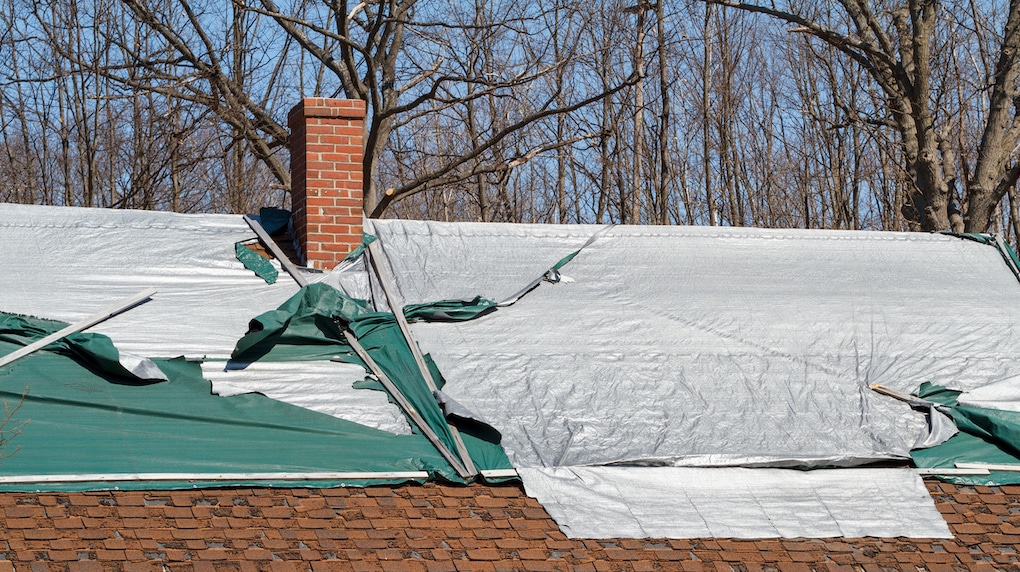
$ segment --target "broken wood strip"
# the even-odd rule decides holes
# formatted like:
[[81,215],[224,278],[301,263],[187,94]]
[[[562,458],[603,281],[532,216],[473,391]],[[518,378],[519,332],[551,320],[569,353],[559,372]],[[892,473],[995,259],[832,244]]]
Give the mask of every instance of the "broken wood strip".
[[355,351],[417,427],[433,445],[444,458],[455,470],[461,478],[466,479],[473,477],[446,446],[413,406],[368,353],[360,343],[352,330],[348,327],[343,327],[343,332],[348,342]]
[[485,478],[516,478],[520,476],[515,469],[491,469],[489,470],[482,470],[478,472]]
[[870,387],[873,391],[893,398],[905,402],[924,401],[914,396],[902,393],[879,384],[871,384]]
[[399,328],[413,355],[417,365],[425,380],[431,392],[435,392],[437,389],[418,346],[413,341],[406,318],[403,313],[402,306],[393,293],[393,288],[388,275],[382,271],[379,260],[385,255],[381,252],[382,247],[378,238],[367,245],[370,254],[369,259],[375,274],[378,278],[388,305],[395,317]]
[[360,480],[427,479],[429,474],[423,471],[408,471],[406,472],[324,472],[290,473],[285,472],[273,473],[126,473],[104,474],[67,474],[0,476],[0,484],[67,483],[90,482],[159,481],[234,481],[238,480],[273,481]]
[[946,468],[917,468],[916,470],[919,475],[927,476],[928,475],[935,476],[939,475],[952,476],[983,476],[991,474],[987,469]]
[[458,428],[447,421],[447,426],[455,443],[459,454],[464,464],[467,471],[473,476],[477,475],[479,472],[472,459],[468,451]]
[[959,469],[982,470],[1002,472],[1020,472],[1020,464],[998,464],[974,462],[958,462],[954,465]]
[[[426,364],[420,349],[410,331],[409,325],[403,312],[403,307],[393,294],[393,287],[388,274],[382,271],[380,261],[385,257],[381,240],[378,238],[367,245],[370,262],[375,274],[378,278],[388,305],[396,320],[405,342],[413,355],[420,372],[433,396],[438,389]],[[453,439],[460,457],[465,468],[471,476],[477,475],[478,471],[473,462],[457,427],[449,423],[444,417],[444,421]]]
[[0,367],[7,365],[69,335],[82,331],[130,309],[149,299],[158,291],[150,288],[122,300],[58,331],[44,337],[0,358]]
[[306,286],[308,282],[277,244],[254,217],[250,215],[244,215],[244,219],[249,226],[256,234],[263,243],[274,255],[281,265],[300,287]]

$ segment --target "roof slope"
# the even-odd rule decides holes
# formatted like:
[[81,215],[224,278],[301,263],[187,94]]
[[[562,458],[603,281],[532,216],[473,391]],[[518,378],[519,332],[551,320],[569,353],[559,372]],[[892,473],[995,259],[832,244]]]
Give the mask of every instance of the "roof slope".
[[[876,381],[907,392],[922,380],[969,391],[1009,379],[1018,359],[1013,354],[1020,317],[1008,311],[1019,284],[995,248],[946,236],[715,228],[547,226],[374,221],[385,256],[375,261],[396,280],[402,305],[481,295],[505,303],[464,322],[415,322],[411,330],[448,382],[443,391],[470,411],[450,405],[460,418],[472,414],[499,429],[516,466],[536,472],[528,490],[544,490],[545,498],[594,498],[625,513],[638,505],[652,509],[644,517],[663,522],[681,517],[656,499],[695,493],[685,482],[714,482],[729,467],[851,467],[877,460],[909,460],[908,451],[925,432],[924,418],[904,405],[873,393],[867,386]],[[233,242],[252,236],[239,217],[200,216],[0,205],[0,239],[10,243],[11,271],[0,273],[0,287],[12,287],[1,309],[72,320],[106,301],[148,285],[161,289],[155,300],[97,328],[111,334],[121,347],[146,355],[209,356],[232,394],[255,388],[343,417],[342,408],[323,406],[339,396],[324,383],[305,384],[300,394],[271,388],[272,366],[253,373],[251,385],[225,360],[252,318],[278,307],[298,289],[285,280],[268,286],[234,261]],[[865,534],[938,536],[944,528],[929,498],[907,492],[921,487],[916,473],[891,470],[876,479],[915,503],[893,510],[918,516],[921,525],[890,530],[883,521],[868,529],[803,520],[796,527],[774,532],[777,514],[764,509],[741,535],[818,535],[821,529]],[[364,286],[376,310],[387,307],[370,265],[354,265],[330,282]],[[819,492],[811,510],[881,519],[882,500],[841,499],[841,509],[831,511]],[[627,479],[605,480],[618,469],[651,485],[637,498],[608,494]],[[778,500],[797,491],[797,478],[777,477],[772,484]],[[635,535],[682,536],[687,533],[637,523]],[[338,386],[364,376],[363,370],[337,368]],[[619,518],[582,511],[581,516],[612,525]],[[701,474],[695,479],[670,477],[682,466]],[[47,257],[45,264],[27,265],[41,244]],[[659,470],[658,478],[639,477],[639,470]],[[624,536],[596,527],[586,534]],[[826,474],[847,484],[858,477]],[[748,515],[731,512],[722,518],[743,519]],[[308,368],[315,379],[330,374]],[[543,478],[557,487],[535,486]]]
[[42,572],[130,570],[151,572],[225,570],[326,572],[360,570],[441,572],[515,570],[707,570],[736,571],[769,570],[797,571],[870,570],[1016,570],[1019,563],[1015,548],[1020,542],[1020,487],[965,487],[929,482],[927,486],[957,537],[950,540],[857,539],[849,538],[819,540],[631,539],[568,540],[538,503],[516,487],[448,487],[432,485],[357,489],[229,489],[168,492],[111,492],[76,494],[0,493],[0,560],[0,570],[20,569]]
[[[874,493],[839,496],[871,479],[853,471],[825,475],[837,483],[833,493],[810,492],[811,505],[794,510],[825,516],[780,532],[788,518],[782,508],[812,488],[798,472],[773,477],[765,470],[746,482],[768,480],[768,496],[749,494],[750,510],[711,501],[715,482],[743,490],[747,483],[722,469],[697,468],[691,476],[667,467],[853,467],[876,461],[908,461],[910,449],[928,437],[924,415],[869,388],[875,382],[908,393],[926,381],[967,391],[1002,382],[1020,369],[1015,351],[1020,316],[1010,311],[1020,286],[1000,251],[989,245],[945,235],[684,227],[597,227],[372,221],[405,304],[456,296],[480,295],[509,302],[485,316],[469,322],[413,324],[413,332],[450,382],[443,391],[503,432],[503,443],[531,493],[543,501],[568,533],[584,536],[693,536],[716,534],[745,536],[824,535],[822,529],[859,530],[857,524],[838,515],[867,514],[867,534],[889,535],[879,524],[894,523],[881,512],[891,506]],[[910,493],[921,485],[916,475],[888,471],[876,479],[893,497],[917,503],[893,512],[918,518],[892,534],[933,536],[938,518],[930,501]],[[539,283],[519,301],[513,293]],[[870,499],[856,507],[849,497]]]

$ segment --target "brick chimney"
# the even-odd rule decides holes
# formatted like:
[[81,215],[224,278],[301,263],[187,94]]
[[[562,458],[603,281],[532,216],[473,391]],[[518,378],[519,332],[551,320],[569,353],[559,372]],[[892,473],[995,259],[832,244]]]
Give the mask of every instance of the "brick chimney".
[[366,111],[365,101],[321,98],[305,98],[290,111],[288,119],[290,131],[292,217],[301,257],[306,266],[327,270],[331,269],[362,242],[363,206],[363,128]]

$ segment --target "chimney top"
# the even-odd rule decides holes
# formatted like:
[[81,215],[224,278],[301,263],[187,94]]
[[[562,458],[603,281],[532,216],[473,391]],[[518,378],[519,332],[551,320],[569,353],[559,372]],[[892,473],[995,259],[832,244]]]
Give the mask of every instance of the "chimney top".
[[291,167],[291,194],[294,226],[303,264],[328,271],[362,243],[363,207],[363,142],[366,107],[364,101],[326,98],[305,98],[289,112]]

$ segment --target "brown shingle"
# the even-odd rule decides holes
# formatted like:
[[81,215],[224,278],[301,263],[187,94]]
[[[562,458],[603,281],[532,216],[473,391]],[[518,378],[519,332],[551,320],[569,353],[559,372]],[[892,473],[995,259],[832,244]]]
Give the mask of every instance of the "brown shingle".
[[1,566],[35,572],[146,570],[248,571],[421,570],[721,570],[740,572],[794,570],[923,570],[1020,569],[1020,487],[976,488],[929,482],[925,484],[958,537],[952,540],[864,539],[845,538],[816,540],[636,539],[568,540],[536,501],[514,486],[410,486],[361,489],[249,489],[146,493],[0,494],[3,519],[0,523]]

